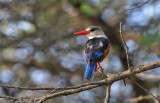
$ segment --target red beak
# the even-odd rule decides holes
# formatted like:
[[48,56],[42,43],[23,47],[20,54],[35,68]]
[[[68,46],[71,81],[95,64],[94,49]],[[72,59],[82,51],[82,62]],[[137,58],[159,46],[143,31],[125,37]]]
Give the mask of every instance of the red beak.
[[81,32],[76,32],[73,34],[82,35],[86,35],[90,33],[89,31],[79,31]]

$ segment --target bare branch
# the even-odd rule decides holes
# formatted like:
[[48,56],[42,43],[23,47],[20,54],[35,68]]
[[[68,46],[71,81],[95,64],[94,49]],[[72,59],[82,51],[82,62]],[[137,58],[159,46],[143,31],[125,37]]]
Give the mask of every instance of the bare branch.
[[43,97],[37,102],[39,103],[43,103],[41,102],[45,99],[44,98],[53,93],[56,89],[56,88],[50,92]]
[[105,103],[109,103],[110,97],[111,84],[109,84],[106,88],[106,96],[104,102]]
[[[37,103],[41,103],[48,100],[49,99],[62,96],[65,96],[76,93],[87,90],[98,87],[105,85],[112,84],[112,83],[117,81],[120,80],[125,79],[123,78],[128,78],[128,77],[144,71],[152,69],[158,67],[160,67],[160,60],[157,61],[153,62],[152,62],[148,64],[142,65],[135,68],[131,71],[129,70],[115,74],[109,75],[111,76],[107,78],[93,83],[91,83],[87,85],[80,87],[76,89],[71,89],[58,92],[54,93],[44,97],[43,101]],[[39,100],[43,97],[39,98],[38,98],[34,100]]]
[[[18,90],[33,90],[31,91],[36,90],[55,90],[53,89],[59,90],[70,89],[70,86],[69,88],[65,87],[53,88],[55,87],[28,87],[14,86],[10,85],[0,84],[0,87],[9,88],[14,88]],[[73,86],[73,88],[74,88],[74,87]]]
[[19,98],[8,96],[4,95],[0,95],[0,98],[4,98],[13,100],[18,101],[19,101]]
[[122,41],[125,46],[126,50],[127,61],[128,69],[131,70],[130,66],[129,61],[128,51],[129,49],[127,45],[124,40],[122,33],[122,22],[120,22],[120,34]]
[[[65,90],[72,89],[76,89],[80,87],[87,86],[85,85],[89,85],[92,83],[85,83],[87,84],[76,85],[78,86],[64,87],[27,87],[17,86],[2,84],[0,84],[0,87],[9,88],[14,88],[18,90],[33,90],[31,91],[38,90],[55,90],[53,91],[58,90]],[[102,75],[103,76],[106,78],[107,76],[108,75],[104,74],[104,72],[102,68],[99,68],[99,71]],[[94,83],[93,81],[92,84]]]
[[116,74],[109,74],[109,77],[99,81],[83,84],[76,86],[68,87],[64,87],[48,88],[43,88],[35,87],[37,88],[25,87],[21,87],[15,86],[5,85],[1,84],[0,86],[7,88],[11,88],[28,90],[46,90],[44,89],[49,90],[65,90],[63,91],[57,91],[56,93],[52,93],[46,96],[46,95],[42,97],[34,99],[37,100],[41,100],[43,97],[43,101],[39,102],[41,103],[49,99],[61,96],[64,96],[76,93],[87,90],[98,87],[105,85],[112,84],[112,83],[117,81],[120,80],[124,79],[141,72],[148,70],[153,69],[157,67],[160,67],[160,60],[153,62],[143,65],[136,67],[131,71],[129,70],[122,72],[120,72]]
[[[122,22],[120,22],[120,32],[121,38],[126,48],[126,53],[127,59],[128,69],[131,70],[130,66],[129,61],[128,51],[129,49],[126,44],[123,38],[122,31]],[[157,98],[153,95],[147,90],[140,85],[140,84],[128,77],[129,79],[142,89],[146,92],[152,96],[153,96],[153,98],[158,101],[159,101],[158,98]]]
[[[154,98],[150,95],[146,95],[148,96],[140,96],[130,99],[130,101],[136,103],[140,101],[149,99],[153,99]],[[160,94],[158,95],[155,96],[160,98]]]
[[135,9],[139,8],[148,3],[150,0],[148,0],[143,3],[137,6],[132,8],[126,9],[120,11],[118,12],[123,12]]
[[19,98],[10,96],[2,95],[0,95],[0,99],[1,98],[9,99],[15,101],[20,101],[18,102],[25,100],[23,99],[29,100],[32,98],[28,97],[23,97]]
[[101,76],[107,78],[108,76],[104,73],[104,69],[103,68],[99,68],[98,71],[103,75]]
[[160,80],[160,76],[153,75],[141,73],[135,75],[138,77],[142,77],[143,78],[156,80]]
[[144,88],[139,84],[135,81],[130,78],[129,79],[142,89],[147,93],[152,96],[152,98],[160,102],[160,100],[157,100],[159,99],[152,94],[146,89]]
[[[91,83],[85,83],[87,84],[76,85],[78,86],[64,87],[28,87],[14,86],[10,85],[0,84],[0,87],[9,88],[14,88],[18,90],[33,90],[31,91],[38,90],[65,90],[72,89],[76,89],[80,87],[87,86],[85,85],[90,85]],[[91,82],[93,83],[95,82]]]

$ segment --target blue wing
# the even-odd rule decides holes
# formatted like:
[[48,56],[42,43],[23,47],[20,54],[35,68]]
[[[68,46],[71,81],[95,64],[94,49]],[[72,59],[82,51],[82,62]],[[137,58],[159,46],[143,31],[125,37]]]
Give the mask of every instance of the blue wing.
[[101,52],[97,52],[99,51],[95,52],[90,52],[92,53],[88,52],[90,53],[85,53],[85,56],[87,60],[95,61],[95,62],[99,60],[99,58],[103,57],[103,53]]

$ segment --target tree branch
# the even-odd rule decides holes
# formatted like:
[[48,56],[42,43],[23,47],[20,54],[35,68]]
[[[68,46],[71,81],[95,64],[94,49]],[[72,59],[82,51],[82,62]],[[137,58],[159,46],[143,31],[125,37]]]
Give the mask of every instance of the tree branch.
[[110,97],[111,84],[109,84],[106,88],[106,96],[104,102],[105,103],[109,103]]
[[144,74],[145,73],[140,73],[135,75],[138,77],[142,77],[143,78],[156,80],[160,80],[160,76],[156,75]]
[[131,70],[130,66],[129,61],[128,51],[129,49],[126,43],[123,38],[122,31],[122,22],[120,22],[120,34],[122,41],[126,48],[126,55],[127,61],[128,69]]
[[4,98],[13,100],[18,101],[19,101],[19,98],[13,97],[12,96],[0,95],[0,98]]
[[[126,49],[126,53],[127,59],[128,69],[131,70],[129,62],[129,58],[128,53],[129,48],[128,48],[126,43],[123,38],[122,31],[122,22],[120,22],[120,32],[121,38],[124,44]],[[147,90],[144,88],[138,83],[129,77],[128,76],[129,79],[142,89],[153,97],[153,99],[156,99],[154,100],[159,101],[157,97],[156,97]],[[124,82],[125,84],[125,80],[124,78]]]
[[148,0],[144,2],[145,3],[140,4],[135,7],[127,9],[125,9],[118,12],[123,12],[131,10],[142,7],[142,6],[146,4],[151,0]]
[[19,98],[10,96],[2,95],[0,95],[0,99],[1,98],[9,99],[15,101],[20,101],[18,102],[25,100],[23,99],[29,100],[32,98],[28,97],[23,97]]
[[[129,100],[130,101],[134,103],[136,103],[140,101],[149,99],[153,99],[154,98],[150,95],[142,96],[143,95],[136,97]],[[159,95],[155,95],[160,98],[160,94]]]
[[[98,87],[105,85],[112,84],[112,83],[117,81],[120,80],[121,80],[128,77],[144,71],[152,69],[158,67],[160,67],[160,60],[153,62],[143,65],[139,66],[135,68],[131,71],[129,70],[122,72],[120,72],[116,74],[111,74],[108,78],[92,83],[91,83],[87,85],[83,85],[83,86],[76,89],[71,89],[58,92],[51,94],[48,95],[48,96],[37,98],[36,97],[35,101],[39,101],[41,98],[41,100],[42,101],[37,103],[41,103],[45,101],[56,97],[65,96],[76,93],[87,90]],[[42,99],[43,98],[43,101]]]
[[146,89],[144,88],[139,84],[135,81],[130,78],[129,79],[142,89],[147,93],[152,96],[152,98],[158,101],[159,102],[160,102],[157,97],[152,94]]
[[[128,70],[123,72],[120,72],[116,74],[109,74],[108,78],[106,78],[102,80],[95,82],[88,83],[75,86],[69,87],[63,87],[49,88],[33,87],[25,87],[13,86],[0,84],[0,86],[7,88],[12,88],[24,90],[65,90],[63,91],[59,91],[55,93],[49,94],[46,96],[46,95],[40,98],[37,98],[33,99],[37,101],[40,100],[42,101],[38,103],[41,103],[49,99],[61,96],[64,96],[76,93],[87,90],[98,87],[105,85],[112,84],[112,83],[117,81],[120,80],[127,78],[130,76],[134,75],[141,72],[153,69],[157,67],[160,67],[160,60],[157,61],[153,62],[143,65],[141,65],[137,67],[135,67],[132,71]],[[11,99],[15,99],[14,97],[12,98],[7,97],[5,98]],[[1,96],[1,98],[3,97],[4,99],[4,96]]]

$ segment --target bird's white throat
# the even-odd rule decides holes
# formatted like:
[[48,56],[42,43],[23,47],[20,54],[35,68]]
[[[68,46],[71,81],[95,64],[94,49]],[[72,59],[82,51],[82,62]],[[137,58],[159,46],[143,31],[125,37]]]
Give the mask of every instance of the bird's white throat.
[[98,38],[102,37],[107,38],[105,34],[103,33],[100,34],[92,33],[88,35],[86,35],[89,39]]

